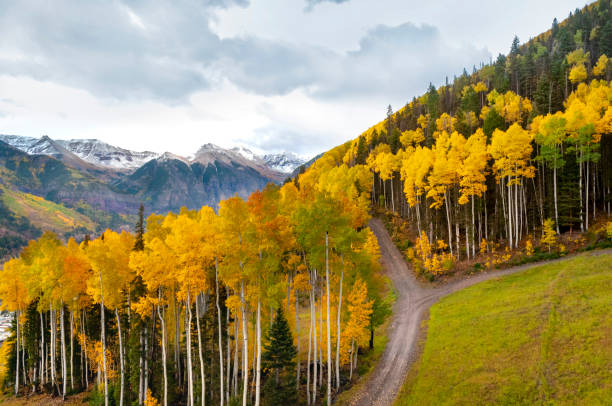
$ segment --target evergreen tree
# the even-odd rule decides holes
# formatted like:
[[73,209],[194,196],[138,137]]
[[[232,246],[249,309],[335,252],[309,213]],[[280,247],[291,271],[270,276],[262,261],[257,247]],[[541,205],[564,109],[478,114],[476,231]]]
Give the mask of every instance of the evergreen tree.
[[144,205],[141,203],[138,214],[139,218],[138,217],[138,222],[136,226],[136,240],[134,246],[134,251],[140,251],[144,250],[144,241],[143,237],[144,233]]
[[279,307],[276,312],[275,318],[268,334],[267,342],[264,346],[264,350],[262,356],[262,366],[267,370],[273,371],[275,377],[269,376],[264,388],[265,400],[265,405],[286,405],[296,401],[295,384],[293,372],[297,350],[294,344],[290,327],[281,307]]
[[601,54],[612,55],[612,21],[608,20],[601,30],[600,37],[600,41],[599,45]]

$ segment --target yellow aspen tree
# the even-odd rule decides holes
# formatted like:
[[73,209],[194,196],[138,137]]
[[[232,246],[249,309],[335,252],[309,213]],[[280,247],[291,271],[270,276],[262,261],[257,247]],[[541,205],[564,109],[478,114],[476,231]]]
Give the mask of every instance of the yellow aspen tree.
[[488,150],[494,160],[493,167],[497,179],[500,183],[502,190],[506,188],[507,203],[504,211],[506,215],[507,223],[508,247],[513,248],[518,247],[519,231],[519,216],[522,212],[519,208],[519,189],[522,185],[522,178],[531,178],[535,176],[535,169],[531,164],[530,159],[532,151],[531,141],[533,136],[517,123],[513,123],[507,131],[494,130]]
[[[458,202],[460,204],[466,204],[471,201],[471,242],[472,256],[475,256],[475,226],[474,203],[474,197],[482,197],[486,189],[486,170],[489,157],[486,144],[486,137],[482,129],[479,129],[468,138],[465,144],[465,149],[466,155],[460,166],[460,196]],[[467,252],[469,258],[469,247],[465,247]],[[468,238],[466,238],[466,246],[467,244]]]

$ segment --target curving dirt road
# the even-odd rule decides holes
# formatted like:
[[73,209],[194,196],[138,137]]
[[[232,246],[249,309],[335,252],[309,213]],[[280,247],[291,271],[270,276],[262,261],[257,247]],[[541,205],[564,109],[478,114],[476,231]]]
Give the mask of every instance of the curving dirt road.
[[398,296],[393,309],[393,314],[388,331],[388,343],[382,356],[369,379],[358,393],[357,392],[348,404],[356,406],[383,405],[391,405],[401,387],[410,366],[419,356],[417,342],[421,322],[429,307],[443,297],[449,294],[477,283],[501,276],[518,272],[542,264],[530,264],[509,269],[478,274],[470,278],[454,281],[436,288],[425,286],[418,282],[413,273],[408,267],[403,256],[392,241],[381,220],[373,218],[370,223],[370,227],[378,239],[381,251],[381,261],[386,274],[392,281],[397,292]]

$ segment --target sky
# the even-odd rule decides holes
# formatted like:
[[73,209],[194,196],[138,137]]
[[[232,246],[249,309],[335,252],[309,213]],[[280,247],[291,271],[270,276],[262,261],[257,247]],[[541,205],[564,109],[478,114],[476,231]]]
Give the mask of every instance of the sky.
[[224,147],[245,146],[257,152],[294,152],[307,158],[353,138],[383,118],[389,103],[395,110],[425,91],[429,83],[439,84],[509,50],[514,34],[523,42],[549,28],[555,16],[560,20],[585,3],[572,0],[429,0],[126,0],[90,1],[70,0],[38,1],[0,1],[0,133],[39,137],[45,134],[55,139],[94,138],[128,149],[193,155],[201,145],[210,142]]

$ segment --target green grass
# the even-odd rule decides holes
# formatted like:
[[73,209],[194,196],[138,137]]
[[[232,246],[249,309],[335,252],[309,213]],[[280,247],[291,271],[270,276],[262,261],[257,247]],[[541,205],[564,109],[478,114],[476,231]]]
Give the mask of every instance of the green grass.
[[29,219],[34,225],[44,230],[50,230],[61,234],[71,232],[78,228],[91,231],[95,230],[95,225],[89,218],[73,209],[64,206],[45,199],[41,197],[6,188],[0,186],[3,191],[1,197],[7,208],[18,216],[25,217]]
[[612,404],[612,254],[604,254],[597,256],[580,256],[561,262],[541,266],[513,275],[482,283],[448,296],[430,309],[427,338],[421,359],[412,369],[396,402],[397,405],[455,405],[503,404],[587,405]]

